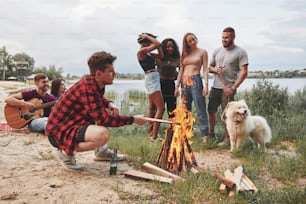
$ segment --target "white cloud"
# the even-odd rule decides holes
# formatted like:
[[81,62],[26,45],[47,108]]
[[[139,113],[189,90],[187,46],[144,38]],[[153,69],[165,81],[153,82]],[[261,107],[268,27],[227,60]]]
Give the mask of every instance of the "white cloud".
[[[216,2],[201,0],[184,1],[180,0],[162,0],[148,1],[132,0],[128,1],[114,0],[94,0],[90,1],[84,0],[72,1],[52,0],[29,1],[13,0],[7,1],[1,0],[0,13],[0,46],[5,46],[10,54],[25,52],[34,58],[37,66],[47,66],[52,64],[58,67],[63,67],[66,73],[83,74],[88,73],[87,62],[88,57],[97,50],[105,50],[112,53],[118,57],[115,63],[117,72],[136,73],[142,73],[136,58],[136,52],[139,47],[136,41],[138,34],[145,32],[150,32],[158,35],[159,40],[169,37],[174,38],[181,49],[183,35],[187,32],[194,32],[199,39],[199,47],[207,49],[210,57],[214,49],[221,46],[221,33],[223,28],[227,26],[233,26],[237,33],[236,43],[247,50],[250,56],[251,66],[255,69],[269,64],[269,69],[280,66],[280,60],[282,66],[293,64],[302,68],[306,68],[305,40],[304,36],[306,32],[305,24],[306,18],[305,13],[306,3],[302,0],[284,0],[268,2],[261,0],[251,2],[239,0],[224,0]],[[280,52],[284,57],[280,59]]]
[[271,45],[273,46],[270,46],[270,49],[273,51],[277,52],[290,53],[292,54],[303,53],[305,52],[305,50],[301,48],[289,47],[275,46]]

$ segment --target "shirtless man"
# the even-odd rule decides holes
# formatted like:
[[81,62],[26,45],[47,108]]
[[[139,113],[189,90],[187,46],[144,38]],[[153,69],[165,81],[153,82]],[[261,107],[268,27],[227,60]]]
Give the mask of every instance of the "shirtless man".
[[[203,142],[205,143],[208,139],[208,118],[206,108],[206,102],[205,97],[208,93],[208,71],[207,67],[208,63],[208,55],[206,50],[197,47],[197,37],[192,33],[186,33],[183,40],[183,47],[181,59],[181,66],[176,83],[175,90],[175,96],[179,95],[179,86],[182,80],[182,94],[186,101],[186,107],[188,111],[192,111],[192,102],[194,101],[195,106],[197,114],[197,118],[200,130],[201,136],[203,136]],[[205,83],[204,87],[200,73],[203,66],[203,75]]]

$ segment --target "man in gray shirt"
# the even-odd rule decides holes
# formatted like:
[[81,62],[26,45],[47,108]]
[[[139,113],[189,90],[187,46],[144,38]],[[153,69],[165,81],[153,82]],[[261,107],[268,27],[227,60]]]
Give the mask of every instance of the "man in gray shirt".
[[[222,41],[223,47],[217,48],[213,53],[211,61],[209,65],[209,72],[215,74],[213,84],[209,96],[208,110],[209,116],[209,126],[210,138],[214,136],[214,129],[216,121],[216,115],[218,107],[221,105],[223,112],[229,101],[234,101],[234,96],[239,85],[244,81],[247,76],[248,68],[248,56],[245,50],[234,44],[235,35],[235,31],[232,27],[227,27],[223,30],[222,37]],[[221,146],[229,144],[229,136],[224,123],[226,134],[224,141],[217,145]]]

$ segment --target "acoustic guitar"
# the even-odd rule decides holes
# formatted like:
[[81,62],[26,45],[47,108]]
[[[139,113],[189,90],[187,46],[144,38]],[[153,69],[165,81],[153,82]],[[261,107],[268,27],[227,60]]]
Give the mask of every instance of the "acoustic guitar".
[[46,103],[41,103],[40,99],[34,98],[28,101],[29,102],[33,103],[35,107],[31,110],[28,110],[24,107],[13,106],[6,104],[4,108],[5,117],[8,124],[10,126],[17,129],[21,128],[25,126],[31,121],[34,119],[42,117],[44,113],[43,110],[44,108],[53,106],[56,102],[57,101],[54,101]]

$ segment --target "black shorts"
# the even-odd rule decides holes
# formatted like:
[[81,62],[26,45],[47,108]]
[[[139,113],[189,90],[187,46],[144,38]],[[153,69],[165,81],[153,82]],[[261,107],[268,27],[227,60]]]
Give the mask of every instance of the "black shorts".
[[228,96],[227,96],[223,93],[223,89],[221,89],[211,88],[210,95],[209,93],[208,111],[209,113],[213,113],[217,112],[219,106],[221,105],[222,109],[222,111],[224,110],[228,103],[229,102],[234,100],[234,98],[236,91],[232,94]]
[[[87,124],[82,127],[80,129],[77,139],[77,143],[84,142],[85,142],[85,133],[89,125],[90,125],[92,124]],[[55,138],[55,136],[51,135],[49,137],[48,135],[48,139],[52,146],[56,148],[58,148],[57,142]]]

